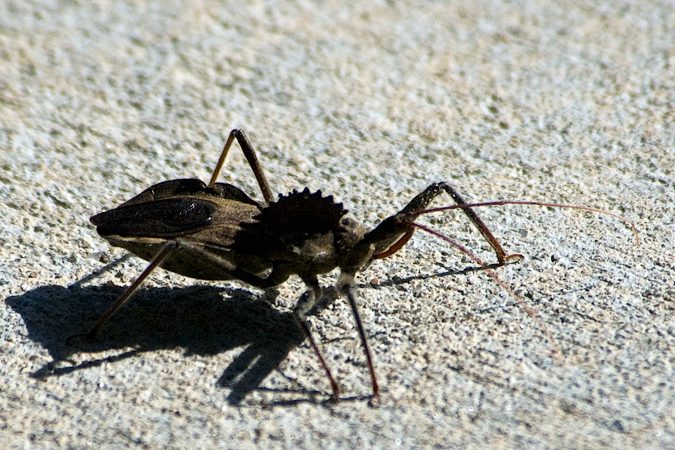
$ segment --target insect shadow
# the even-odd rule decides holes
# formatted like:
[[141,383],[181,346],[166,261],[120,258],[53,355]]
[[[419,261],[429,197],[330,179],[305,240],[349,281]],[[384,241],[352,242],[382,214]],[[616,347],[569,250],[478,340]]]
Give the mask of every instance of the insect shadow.
[[271,306],[268,301],[244,289],[199,285],[181,288],[156,287],[137,290],[134,302],[125,306],[125,312],[110,326],[111,334],[90,342],[83,343],[78,350],[93,354],[118,349],[127,349],[122,353],[73,364],[67,364],[75,350],[64,343],[73,322],[90,320],[95,317],[123,292],[123,288],[106,286],[64,287],[51,285],[38,288],[21,295],[7,298],[6,303],[22,316],[30,339],[44,347],[53,360],[30,375],[39,379],[65,375],[81,370],[125,359],[145,352],[163,349],[183,349],[186,355],[208,356],[246,347],[225,370],[217,383],[231,389],[228,401],[236,405],[261,383],[286,357],[289,352],[304,341],[305,336],[297,326],[291,312],[285,312]]
[[[43,379],[67,375],[82,370],[127,359],[143,353],[169,349],[182,349],[186,355],[209,356],[244,348],[225,369],[217,381],[217,385],[230,389],[227,402],[237,406],[268,377],[286,358],[291,351],[305,342],[306,337],[298,327],[292,312],[273,307],[267,294],[258,295],[247,289],[209,285],[196,285],[178,288],[156,287],[138,289],[135,295],[135,301],[125,305],[123,314],[109,324],[110,332],[99,339],[84,343],[78,350],[64,343],[72,323],[93,319],[124,291],[124,287],[107,285],[81,286],[99,276],[102,269],[68,287],[53,285],[44,286],[5,299],[6,304],[22,317],[28,333],[27,337],[47,350],[53,360],[31,373],[32,378]],[[460,275],[484,269],[479,266],[456,271],[448,270],[434,274],[384,280],[379,286],[403,285],[415,280]],[[74,365],[70,359],[73,354],[85,351],[91,355],[117,349],[127,351],[97,359],[89,359]],[[329,287],[310,314],[318,314],[338,298],[339,294]],[[302,391],[308,403],[322,392],[302,388],[298,383],[292,392]],[[282,404],[290,401],[280,400]]]

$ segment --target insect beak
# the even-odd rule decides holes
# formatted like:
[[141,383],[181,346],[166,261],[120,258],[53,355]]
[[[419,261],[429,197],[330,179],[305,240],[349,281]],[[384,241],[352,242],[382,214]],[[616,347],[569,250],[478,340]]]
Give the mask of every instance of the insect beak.
[[367,233],[364,240],[374,246],[373,259],[381,259],[390,256],[401,248],[412,237],[414,230],[409,220],[408,215],[400,213],[386,219],[382,222],[374,229]]
[[89,221],[94,225],[97,226],[103,221],[103,217],[105,214],[105,212],[103,212],[90,217]]

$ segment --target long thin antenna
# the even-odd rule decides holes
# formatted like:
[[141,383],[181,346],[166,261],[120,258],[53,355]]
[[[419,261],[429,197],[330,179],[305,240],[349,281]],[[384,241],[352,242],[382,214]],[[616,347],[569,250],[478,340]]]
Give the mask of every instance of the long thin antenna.
[[508,201],[495,201],[466,204],[455,205],[433,208],[431,208],[415,213],[415,215],[427,214],[431,213],[458,209],[462,209],[485,206],[519,205],[528,205],[548,207],[566,208],[593,212],[610,216],[627,223],[630,225],[634,233],[636,241],[636,245],[639,245],[639,237],[637,228],[633,222],[621,216],[600,209],[589,207],[573,205],[548,203],[531,201]]

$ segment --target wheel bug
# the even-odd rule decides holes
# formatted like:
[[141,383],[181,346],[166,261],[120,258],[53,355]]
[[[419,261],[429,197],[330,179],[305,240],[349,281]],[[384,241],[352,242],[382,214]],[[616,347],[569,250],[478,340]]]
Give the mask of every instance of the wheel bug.
[[[407,206],[368,232],[363,225],[344,215],[348,212],[330,196],[324,197],[320,191],[311,194],[308,188],[281,196],[274,202],[272,191],[252,145],[243,130],[231,130],[208,186],[198,179],[176,179],[156,184],[114,209],[94,215],[90,220],[97,228],[97,232],[112,245],[121,247],[151,263],[102,316],[88,333],[69,336],[68,343],[77,337],[94,338],[105,323],[129,298],[157,266],[188,277],[207,280],[239,280],[259,288],[267,289],[281,284],[294,274],[300,276],[308,290],[301,296],[292,312],[317,356],[330,382],[334,400],[339,399],[339,388],[318,347],[305,320],[307,314],[321,297],[322,291],[316,276],[340,268],[337,291],[346,296],[354,316],[370,374],[374,396],[379,397],[379,388],[370,350],[353,291],[355,275],[369,266],[372,261],[390,256],[404,246],[418,227],[447,241],[468,255],[481,266],[504,288],[514,296],[525,310],[543,329],[551,341],[556,342],[536,314],[478,258],[462,246],[414,221],[419,215],[461,208],[496,252],[498,267],[523,255],[508,255],[484,223],[472,208],[477,206],[520,204],[571,208],[607,214],[630,223],[637,237],[635,226],[628,220],[607,212],[587,207],[536,202],[508,201],[468,204],[456,190],[445,182],[433,183],[410,201]],[[264,199],[258,203],[234,185],[216,182],[230,148],[236,139],[256,178]],[[448,193],[457,205],[427,209],[430,203],[441,193]]]

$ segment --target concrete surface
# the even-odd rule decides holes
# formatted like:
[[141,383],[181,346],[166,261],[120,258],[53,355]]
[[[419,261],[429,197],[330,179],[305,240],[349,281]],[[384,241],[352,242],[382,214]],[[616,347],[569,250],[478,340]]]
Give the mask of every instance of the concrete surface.
[[[675,199],[675,8],[671,2],[515,1],[441,2],[217,2],[9,1],[0,4],[0,437],[3,448],[566,448],[675,448],[675,277],[673,266]],[[187,176],[208,180],[228,131],[236,126],[247,129],[275,190],[282,193],[306,186],[336,195],[357,219],[370,226],[394,212],[431,182],[447,179],[471,200],[522,199],[589,205],[635,220],[642,240],[637,247],[625,223],[595,214],[530,207],[493,207],[480,212],[510,252],[524,253],[526,260],[497,270],[499,276],[533,307],[563,352],[508,294],[469,259],[435,237],[418,232],[403,252],[374,264],[358,277],[358,296],[383,390],[381,402],[371,402],[369,378],[348,306],[343,300],[325,299],[310,323],[344,391],[340,405],[327,402],[331,390],[312,352],[294,326],[289,311],[304,288],[296,278],[281,287],[276,301],[240,283],[203,283],[158,270],[91,344],[64,345],[65,337],[86,330],[145,266],[108,245],[87,221],[90,215],[115,206],[157,181]],[[488,247],[462,215],[450,213],[419,219],[493,262]],[[253,178],[237,148],[221,178],[260,198]],[[332,273],[321,280],[327,287],[336,281]]]

